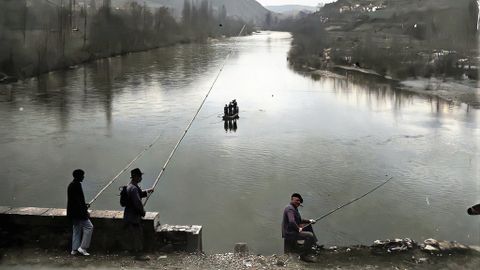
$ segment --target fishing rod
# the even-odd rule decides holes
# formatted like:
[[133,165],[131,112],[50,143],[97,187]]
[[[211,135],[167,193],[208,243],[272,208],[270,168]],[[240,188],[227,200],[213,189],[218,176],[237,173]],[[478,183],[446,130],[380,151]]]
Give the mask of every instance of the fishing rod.
[[[156,179],[151,189],[153,190],[155,188],[164,172],[169,163],[172,158],[178,147],[186,135],[203,106],[221,74],[225,65],[233,50],[233,46],[232,46],[223,63],[209,90],[203,100],[196,112],[195,114],[189,123],[178,141],[174,147]],[[149,199],[152,193],[148,193],[143,205],[145,206]],[[238,37],[242,34],[246,26],[246,23],[241,29],[238,35],[236,36]]]
[[352,200],[342,205],[314,220],[314,222],[310,222],[306,225],[302,227],[302,229],[307,227],[323,219],[341,209],[355,202],[372,193],[387,183],[392,179],[393,179],[393,176],[392,176],[385,181],[368,192],[359,197]]
[[[221,68],[208,92],[192,120],[187,127],[179,141],[177,143],[166,162],[161,172],[157,178],[153,187],[154,188],[158,182],[162,174],[169,162],[174,153],[185,136],[188,130],[195,119],[206,100],[211,91],[212,90],[230,55],[233,50],[232,48],[227,55]],[[160,133],[154,140],[135,156],[135,158],[128,163],[125,167],[100,190],[88,204],[89,208],[107,188],[117,180],[119,176],[123,174],[126,170],[148,150],[154,146],[161,137]],[[246,26],[244,24],[238,35],[239,36],[242,34]],[[149,198],[151,194],[150,192],[145,201],[145,205]]]
[[137,160],[159,140],[161,136],[161,134],[160,134],[148,145],[141,151],[137,154],[137,156],[126,165],[114,178],[110,180],[108,184],[102,188],[88,204],[90,207],[97,199],[109,186],[115,182],[118,177],[124,173],[133,163]]

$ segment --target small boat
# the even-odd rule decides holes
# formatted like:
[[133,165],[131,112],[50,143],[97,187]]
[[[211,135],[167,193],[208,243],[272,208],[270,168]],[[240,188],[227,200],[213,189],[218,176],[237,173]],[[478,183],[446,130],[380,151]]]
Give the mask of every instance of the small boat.
[[236,113],[232,115],[225,115],[223,116],[223,120],[230,120],[239,119],[239,117],[238,113]]
[[236,99],[234,99],[227,105],[226,103],[224,109],[224,113],[223,120],[234,120],[239,118],[239,108],[237,105]]

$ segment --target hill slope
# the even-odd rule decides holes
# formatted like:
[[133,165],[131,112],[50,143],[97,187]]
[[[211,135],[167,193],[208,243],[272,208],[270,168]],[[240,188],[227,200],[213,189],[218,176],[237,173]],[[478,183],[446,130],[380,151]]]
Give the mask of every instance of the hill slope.
[[317,7],[310,6],[296,5],[280,5],[276,6],[266,6],[265,8],[273,12],[284,14],[290,14],[300,12],[300,11],[308,13],[312,13],[316,11]]
[[[210,3],[214,11],[217,12],[225,5],[227,12],[227,16],[239,18],[247,22],[253,22],[257,24],[263,24],[265,17],[268,12],[268,10],[255,0],[209,0]],[[157,7],[164,6],[169,8],[173,11],[173,15],[177,18],[180,18],[183,8],[184,0],[113,0],[113,5],[121,6],[130,1],[135,1],[142,5],[144,2],[150,7]],[[202,0],[191,0],[192,3],[198,3],[195,5],[199,6]]]

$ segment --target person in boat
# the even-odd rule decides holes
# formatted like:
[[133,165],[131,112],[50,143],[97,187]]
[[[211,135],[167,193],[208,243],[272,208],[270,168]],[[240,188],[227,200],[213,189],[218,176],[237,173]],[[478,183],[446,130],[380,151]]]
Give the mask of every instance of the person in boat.
[[282,228],[282,238],[284,238],[284,249],[285,253],[294,251],[298,240],[304,240],[303,248],[300,251],[300,258],[305,261],[310,262],[316,261],[314,257],[312,257],[314,251],[312,247],[316,246],[317,239],[311,224],[315,224],[315,220],[311,219],[310,220],[302,219],[298,208],[303,203],[303,199],[301,195],[297,193],[293,193],[291,196],[291,201],[285,208],[283,213]]
[[232,100],[233,110],[233,114],[237,114],[238,112],[238,108],[236,99],[234,99]]
[[89,248],[93,231],[93,226],[90,220],[90,216],[88,210],[89,206],[85,201],[84,195],[81,183],[84,179],[85,171],[78,169],[73,171],[73,180],[69,185],[67,191],[67,216],[73,224],[72,245],[71,255],[80,254],[86,256],[91,255],[86,251]]
[[228,116],[232,116],[233,114],[233,104],[231,101],[229,104],[229,112]]
[[143,252],[143,240],[142,217],[144,217],[146,213],[141,199],[142,198],[146,197],[148,193],[151,193],[155,190],[153,189],[142,190],[139,186],[139,184],[142,180],[142,176],[143,174],[139,168],[134,168],[136,169],[131,170],[131,182],[127,185],[128,202],[125,207],[124,211],[124,215],[123,219],[131,241],[128,242],[132,244],[132,250],[136,260],[149,260],[149,258],[141,255],[142,250]]

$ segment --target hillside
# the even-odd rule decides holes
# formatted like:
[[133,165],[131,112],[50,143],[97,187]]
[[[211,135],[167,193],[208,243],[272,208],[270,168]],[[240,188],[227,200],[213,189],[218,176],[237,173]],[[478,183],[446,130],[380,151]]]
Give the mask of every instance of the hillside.
[[290,53],[291,58],[296,65],[304,65],[317,67],[337,65],[355,66],[374,70],[379,74],[397,78],[424,76],[458,76],[466,75],[471,78],[477,78],[478,54],[478,4],[476,0],[341,0],[327,4],[319,11],[302,20],[294,31],[294,48]]
[[446,0],[340,0],[331,4],[327,4],[322,8],[317,16],[327,19],[325,26],[327,30],[338,31],[345,31],[353,33],[365,33],[377,35],[398,35],[397,38],[407,37],[413,37],[417,40],[435,40],[436,44],[452,48],[452,41],[465,41],[476,34],[478,10],[476,0],[458,0],[454,1]]
[[[239,18],[247,22],[252,22],[258,25],[263,24],[268,10],[256,1],[254,0],[209,0],[212,6],[212,9],[216,12],[220,11],[224,4],[226,8],[228,17],[234,17]],[[181,18],[181,14],[184,6],[184,0],[113,0],[111,5],[121,6],[130,1],[135,1],[142,5],[144,2],[150,7],[157,7],[164,6],[171,9],[173,14],[177,19]],[[191,0],[192,4],[196,2],[199,7],[201,0]]]
[[317,9],[318,8],[312,6],[294,5],[282,5],[280,6],[266,6],[265,8],[272,12],[276,13],[281,15],[280,18],[294,17],[302,17],[308,14],[314,13]]
[[265,8],[273,12],[283,14],[288,14],[297,13],[301,11],[307,13],[312,13],[316,11],[317,7],[310,6],[296,5],[281,5],[277,6],[265,6]]

